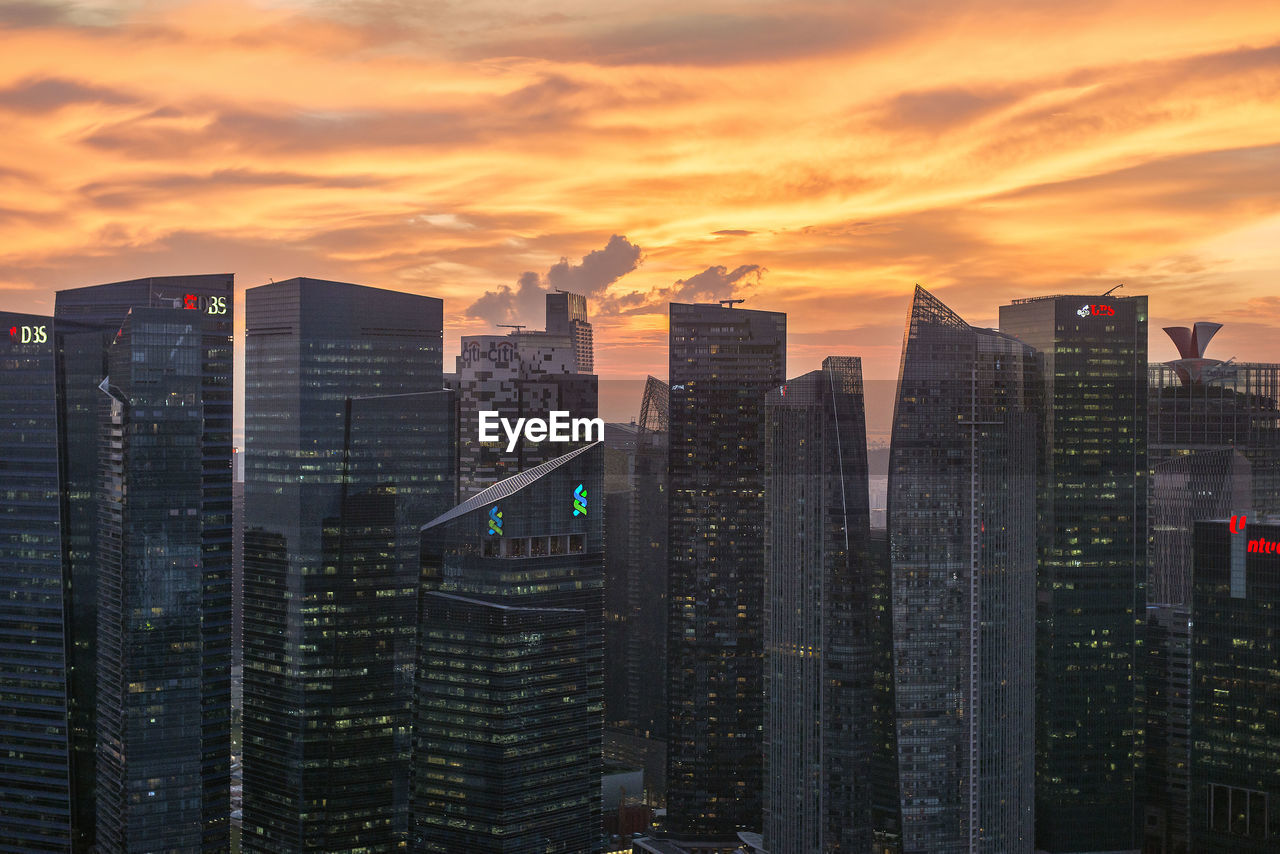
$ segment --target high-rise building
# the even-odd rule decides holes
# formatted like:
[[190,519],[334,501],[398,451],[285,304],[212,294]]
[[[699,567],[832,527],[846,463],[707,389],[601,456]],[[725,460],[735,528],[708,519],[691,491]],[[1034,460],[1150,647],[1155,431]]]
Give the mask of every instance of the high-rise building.
[[597,442],[577,449],[487,488],[422,527],[422,586],[412,774],[412,851],[448,854],[590,854],[600,849],[601,823],[603,536],[601,506],[602,448]]
[[[64,543],[73,627],[68,637],[75,800],[76,847],[88,845],[86,800],[93,799],[97,851],[220,851],[228,847],[229,820],[231,568],[232,280],[231,274],[148,278],[57,292],[54,306],[59,365],[59,409],[65,515]],[[96,742],[96,769],[88,762],[86,745]]]
[[972,327],[923,288],[917,287],[906,329],[891,441],[888,502],[893,620],[894,689],[902,849],[907,854],[954,854],[958,852],[1031,852],[1033,848],[1033,753],[1037,420],[1034,409],[1037,381],[1034,350],[1008,335]]
[[65,852],[71,847],[72,768],[68,724],[68,661],[64,643],[70,620],[64,594],[61,504],[59,485],[55,348],[53,318],[0,311],[0,367],[5,375],[0,391],[0,698],[0,852]]
[[1189,848],[1191,678],[1190,655],[1191,624],[1189,604],[1154,604],[1147,607],[1144,674],[1146,726],[1144,745],[1145,769],[1144,854],[1188,854]]
[[250,289],[246,295],[246,433],[244,580],[243,845],[245,852],[393,851],[405,846],[408,833],[408,779],[419,557],[418,527],[454,502],[451,392],[442,388],[442,303],[439,299],[342,283],[299,278]]
[[1280,683],[1275,676],[1280,655],[1280,519],[1256,516],[1250,511],[1229,519],[1195,523],[1191,653],[1192,675],[1190,849],[1198,854],[1259,854],[1280,850],[1280,764],[1275,760],[1280,739]]
[[735,839],[738,830],[760,831],[762,818],[764,479],[763,423],[765,392],[785,383],[786,316],[780,313],[702,304],[670,306],[669,570],[668,681],[669,723],[668,762],[668,818],[670,834],[681,839]]
[[[630,510],[628,535],[629,569],[627,590],[628,628],[625,649],[628,686],[626,714],[636,732],[650,739],[665,740],[667,732],[666,671],[667,616],[668,492],[667,488],[669,392],[666,382],[648,376],[636,434],[636,449],[629,462]],[[648,780],[651,791],[657,791],[657,780]],[[646,766],[647,777],[657,776]],[[665,779],[665,767],[660,776]]]
[[1068,295],[1019,300],[1000,308],[1000,329],[1036,348],[1043,378],[1041,482],[1039,506],[1039,561],[1037,578],[1036,843],[1046,853],[1135,851],[1141,846],[1142,690],[1140,677],[1141,629],[1146,616],[1148,471],[1147,446],[1147,297]]
[[764,677],[764,840],[767,851],[868,854],[872,841],[871,800],[872,713],[871,580],[865,416],[860,358],[827,357],[820,370],[807,373],[768,393],[765,413],[767,521],[765,544]]
[[546,295],[546,331],[551,334],[569,337],[576,362],[576,373],[594,374],[593,339],[593,330],[588,320],[586,299],[584,295],[563,291],[554,291]]
[[521,441],[509,452],[507,436],[499,429],[497,441],[479,442],[480,412],[489,410],[514,423],[518,418],[547,417],[551,411],[567,411],[575,418],[595,418],[598,408],[597,376],[580,372],[570,336],[546,332],[518,331],[509,335],[463,336],[455,374],[449,378],[449,385],[457,392],[457,436],[460,497],[469,497],[498,481],[541,464],[566,450],[564,444]]

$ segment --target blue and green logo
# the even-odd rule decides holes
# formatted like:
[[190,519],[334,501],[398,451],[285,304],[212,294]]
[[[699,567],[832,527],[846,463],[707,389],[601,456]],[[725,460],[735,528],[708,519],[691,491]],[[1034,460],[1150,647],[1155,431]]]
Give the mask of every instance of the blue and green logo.
[[586,514],[588,502],[587,497],[587,493],[583,484],[579,484],[574,490],[573,513],[575,517]]
[[497,535],[501,536],[503,532],[503,524],[502,520],[503,514],[496,505],[490,510],[488,522],[488,533],[491,535]]

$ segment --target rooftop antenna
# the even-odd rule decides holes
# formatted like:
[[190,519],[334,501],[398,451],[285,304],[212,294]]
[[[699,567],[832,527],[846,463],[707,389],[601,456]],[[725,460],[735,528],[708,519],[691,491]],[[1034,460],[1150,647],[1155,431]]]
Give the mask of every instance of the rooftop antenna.
[[731,308],[736,304],[745,302],[745,299],[738,298],[740,299],[722,299],[718,301],[722,307]]
[[497,324],[498,327],[505,328],[511,328],[517,330],[517,332],[526,328],[526,325],[512,324]]
[[1105,297],[1111,294],[1115,290],[1120,288],[1124,286],[1122,282],[1113,287],[1101,295],[1101,296]]

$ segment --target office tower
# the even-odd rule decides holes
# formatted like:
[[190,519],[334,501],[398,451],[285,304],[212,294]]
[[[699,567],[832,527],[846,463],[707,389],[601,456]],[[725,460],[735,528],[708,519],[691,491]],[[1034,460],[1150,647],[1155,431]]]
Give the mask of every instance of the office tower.
[[870,567],[869,596],[871,605],[872,707],[870,722],[873,740],[871,758],[871,806],[873,833],[872,854],[898,854],[901,850],[902,835],[901,806],[898,789],[897,733],[894,683],[892,581],[888,531],[884,528],[871,527],[869,541]]
[[0,364],[5,376],[0,388],[0,553],[0,719],[0,852],[70,851],[71,840],[71,760],[68,727],[68,665],[64,642],[68,619],[64,594],[58,459],[55,343],[52,318],[0,311]]
[[493,485],[423,526],[419,659],[416,691],[412,785],[412,851],[450,854],[565,854],[598,851],[601,833],[602,641],[603,544],[601,507],[601,446],[592,443]]
[[457,393],[458,468],[460,497],[467,498],[498,481],[538,465],[566,451],[564,444],[521,441],[509,452],[507,437],[499,428],[497,442],[479,442],[480,412],[492,411],[514,423],[517,418],[546,417],[552,411],[568,411],[573,418],[594,418],[597,414],[598,385],[595,375],[579,373],[574,348],[569,335],[519,331],[508,335],[463,336],[455,371],[448,383]]
[[603,686],[605,726],[610,729],[631,729],[631,721],[627,716],[630,690],[626,644],[628,636],[630,611],[628,593],[633,563],[630,538],[632,508],[628,474],[635,451],[636,424],[606,423],[603,445],[603,524],[606,534],[604,540],[604,659]]
[[[76,847],[88,846],[88,798],[94,801],[96,847],[98,851],[225,850],[229,827],[231,545],[232,275],[221,274],[148,278],[57,292],[55,303],[55,334],[59,365],[59,409],[65,515],[64,543],[73,627],[67,642],[71,660],[71,725],[74,759]],[[87,760],[87,745],[96,740],[96,768]]]
[[1036,417],[1034,413],[1036,378],[1034,350],[1009,336],[970,326],[927,291],[917,286],[906,329],[890,451],[888,519],[890,538],[899,786],[903,852],[1031,852],[1033,840],[1033,768]]
[[451,393],[442,388],[442,302],[437,299],[343,283],[298,278],[250,289],[246,295],[246,439],[244,579],[243,845],[245,852],[391,851],[405,844],[408,830],[408,770],[420,525],[454,502]]
[[546,295],[546,331],[551,334],[570,337],[577,373],[586,374],[594,374],[593,339],[593,329],[587,318],[587,303],[584,295],[563,291],[554,291]]
[[[626,662],[628,677],[627,715],[637,733],[643,733],[647,739],[665,740],[667,731],[666,674],[667,612],[668,496],[667,480],[669,421],[669,386],[651,375],[647,378],[636,435],[636,450],[630,461],[630,529],[628,533],[630,568],[628,587],[628,634],[626,644]],[[665,779],[665,766],[655,775],[646,763],[646,776]],[[662,792],[658,779],[649,779],[650,792]]]
[[736,839],[736,831],[761,828],[763,691],[764,521],[763,417],[765,392],[785,382],[786,317],[782,313],[737,309],[730,306],[671,304],[670,309],[669,565],[668,698],[670,711],[668,753],[668,821],[671,834],[678,839]]
[[1039,559],[1037,579],[1036,845],[1048,853],[1133,851],[1141,846],[1142,689],[1140,683],[1141,625],[1145,618],[1147,566],[1147,297],[1072,295],[1019,300],[1000,308],[1000,328],[1036,349],[1043,376]]
[[1143,850],[1145,854],[1187,854],[1190,807],[1191,633],[1190,604],[1156,604],[1147,606],[1144,679],[1146,701],[1145,766],[1145,802]]
[[1280,519],[1249,515],[1228,520],[1196,522],[1194,543],[1191,756],[1191,850],[1199,854],[1260,854],[1280,849],[1280,764],[1276,760],[1280,736],[1280,683],[1275,676],[1280,653]]
[[860,358],[827,357],[818,369],[767,393],[765,416],[766,518],[764,640],[764,840],[766,850],[867,854],[872,844],[871,801],[872,709],[871,580],[865,419]]

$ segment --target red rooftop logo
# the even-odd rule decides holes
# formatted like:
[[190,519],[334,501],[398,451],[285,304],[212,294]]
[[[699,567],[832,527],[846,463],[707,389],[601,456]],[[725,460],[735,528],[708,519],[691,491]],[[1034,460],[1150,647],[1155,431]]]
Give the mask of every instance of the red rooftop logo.
[[1095,304],[1090,304],[1082,306],[1077,312],[1077,315],[1081,317],[1098,316],[1114,316],[1115,312],[1113,307],[1107,305]]

